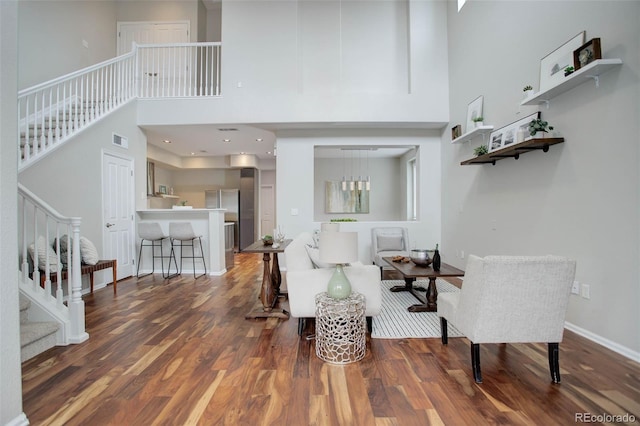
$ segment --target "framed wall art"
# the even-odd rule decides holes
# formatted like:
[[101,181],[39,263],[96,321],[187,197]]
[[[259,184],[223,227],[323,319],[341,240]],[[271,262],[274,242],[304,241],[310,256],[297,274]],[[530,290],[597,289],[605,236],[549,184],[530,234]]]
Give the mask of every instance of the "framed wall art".
[[474,129],[475,127],[474,119],[483,116],[483,96],[479,96],[479,97],[472,101],[468,106],[466,125],[466,131],[468,132]]
[[600,38],[594,38],[580,47],[574,51],[573,55],[574,67],[576,71],[581,68],[594,61],[598,59],[602,59],[601,50]]
[[453,140],[461,136],[462,134],[462,130],[461,125],[457,125],[453,127],[452,128],[452,140]]
[[564,69],[569,66],[574,66],[574,61],[573,52],[585,43],[585,31],[582,31],[558,48],[541,59],[540,68],[540,92],[556,85],[564,79]]
[[326,181],[325,186],[325,213],[369,213],[369,191],[365,190],[359,190],[357,186],[352,189],[342,190],[342,181]]
[[503,129],[499,129],[492,132],[491,133],[489,139],[488,148],[488,152],[491,152],[499,150],[502,146]]

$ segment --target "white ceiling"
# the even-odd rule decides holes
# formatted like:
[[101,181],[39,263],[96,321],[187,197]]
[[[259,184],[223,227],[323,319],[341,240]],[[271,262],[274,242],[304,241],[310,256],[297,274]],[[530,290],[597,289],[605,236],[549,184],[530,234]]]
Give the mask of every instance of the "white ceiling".
[[[261,160],[274,159],[274,148],[276,144],[276,132],[280,130],[315,130],[356,129],[365,130],[372,134],[380,132],[387,132],[392,128],[401,129],[416,128],[415,123],[410,126],[402,123],[378,123],[365,125],[358,123],[277,123],[265,125],[230,124],[170,125],[161,125],[141,126],[147,137],[148,143],[180,157],[222,157],[235,154],[252,154]],[[380,158],[399,157],[413,147],[383,146],[371,144],[376,146],[378,150],[363,151],[366,147],[362,146],[340,147],[316,147],[316,158],[343,158],[350,155],[357,156],[360,149],[362,157],[367,155],[371,158]],[[423,124],[422,130],[436,126]],[[344,147],[352,149],[354,153],[344,152]]]
[[200,156],[227,156],[233,154],[254,154],[260,159],[274,159],[273,150],[276,138],[274,132],[247,125],[226,124],[222,125],[202,124],[204,125],[165,125],[143,126],[148,143],[181,157]]

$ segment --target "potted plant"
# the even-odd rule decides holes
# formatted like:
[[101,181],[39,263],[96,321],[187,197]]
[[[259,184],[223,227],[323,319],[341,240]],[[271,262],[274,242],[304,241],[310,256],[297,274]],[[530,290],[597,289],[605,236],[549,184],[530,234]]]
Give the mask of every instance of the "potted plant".
[[474,153],[476,156],[480,156],[488,153],[488,149],[486,145],[482,145],[480,146],[479,146],[474,149]]
[[573,66],[569,66],[564,69],[564,75],[565,77],[571,74],[575,71],[575,68]]
[[479,127],[483,125],[483,118],[484,117],[480,116],[472,119],[475,125],[475,127]]
[[549,125],[549,123],[539,118],[532,120],[529,124],[529,132],[532,137],[537,138],[544,138],[548,132],[554,130],[554,127]]
[[525,99],[529,97],[533,94],[533,87],[530,85],[526,85],[523,89],[524,97]]

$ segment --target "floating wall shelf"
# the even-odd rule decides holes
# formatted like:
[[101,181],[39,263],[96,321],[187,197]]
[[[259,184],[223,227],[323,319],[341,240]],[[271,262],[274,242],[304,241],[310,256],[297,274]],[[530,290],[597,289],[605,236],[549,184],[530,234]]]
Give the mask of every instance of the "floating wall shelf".
[[512,158],[519,159],[520,154],[536,150],[541,150],[544,152],[548,152],[549,146],[565,142],[563,138],[539,138],[535,139],[532,139],[495,151],[461,162],[461,165],[495,164],[496,162],[505,158]]
[[599,87],[599,76],[615,67],[622,65],[622,59],[600,59],[592,62],[576,71],[567,77],[558,84],[552,87],[534,94],[521,102],[521,105],[537,105],[544,102],[548,108],[549,100],[589,80],[594,80],[596,87]]
[[472,130],[456,138],[451,141],[452,144],[463,143],[471,140],[480,134],[484,135],[490,132],[494,129],[494,126],[488,125],[484,126],[480,126],[476,127]]

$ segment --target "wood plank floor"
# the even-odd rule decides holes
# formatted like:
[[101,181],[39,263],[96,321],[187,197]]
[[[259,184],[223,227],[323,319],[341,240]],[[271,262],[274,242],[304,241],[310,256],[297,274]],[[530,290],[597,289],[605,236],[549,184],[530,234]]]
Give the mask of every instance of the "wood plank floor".
[[262,268],[261,255],[238,254],[235,267],[223,277],[193,279],[191,275],[164,281],[160,275],[119,281],[117,296],[109,286],[85,297],[89,340],[83,344],[54,348],[22,364],[24,411],[33,425],[223,425],[462,425],[495,424],[566,425],[575,423],[577,413],[635,416],[635,425],[640,417],[640,365],[568,331],[560,348],[562,384],[550,384],[545,344],[483,345],[481,351],[484,385],[475,385],[471,373],[468,340],[452,337],[445,348],[438,339],[367,340],[368,352],[363,361],[345,366],[326,365],[315,356],[314,342],[297,337],[297,320],[258,319],[245,321],[244,315],[257,306]]

